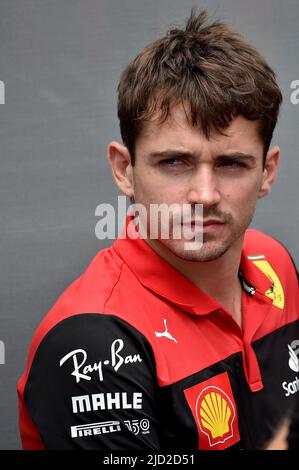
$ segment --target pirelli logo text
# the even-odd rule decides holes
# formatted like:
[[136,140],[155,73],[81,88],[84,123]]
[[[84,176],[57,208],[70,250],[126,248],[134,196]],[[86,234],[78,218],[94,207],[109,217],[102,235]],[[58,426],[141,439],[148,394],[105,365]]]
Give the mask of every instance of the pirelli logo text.
[[71,437],[74,438],[81,437],[85,437],[110,433],[121,431],[120,422],[118,421],[105,421],[107,422],[102,422],[90,424],[85,425],[71,426]]

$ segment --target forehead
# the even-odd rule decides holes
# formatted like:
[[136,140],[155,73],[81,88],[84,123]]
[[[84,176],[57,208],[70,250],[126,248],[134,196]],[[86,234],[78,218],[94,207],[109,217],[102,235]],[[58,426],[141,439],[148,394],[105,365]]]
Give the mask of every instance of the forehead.
[[212,152],[215,151],[233,150],[252,151],[250,152],[262,150],[263,144],[258,131],[258,122],[248,120],[242,116],[238,116],[232,120],[230,124],[224,131],[224,135],[216,131],[212,131],[208,140],[199,128],[191,126],[188,122],[183,108],[181,106],[173,109],[166,121],[161,122],[158,114],[150,121],[146,123],[141,133],[136,142],[136,153],[140,152],[145,153],[173,147],[180,147],[196,153],[207,149]]

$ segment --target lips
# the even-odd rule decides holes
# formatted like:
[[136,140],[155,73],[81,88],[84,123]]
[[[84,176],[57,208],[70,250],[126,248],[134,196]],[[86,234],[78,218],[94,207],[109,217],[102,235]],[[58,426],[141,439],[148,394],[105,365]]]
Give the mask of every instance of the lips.
[[203,221],[201,220],[191,221],[183,224],[186,225],[200,225],[207,226],[217,224],[221,224],[225,223],[218,220],[212,219],[208,220]]
[[216,220],[209,220],[207,221],[203,221],[203,226],[216,225],[216,224],[218,225],[223,224],[223,222]]
[[224,222],[214,219],[211,219],[207,220],[195,220],[187,222],[185,222],[181,225],[185,226],[190,227],[194,229],[196,227],[200,228],[201,227],[205,228],[208,227],[215,227],[220,226],[224,224]]

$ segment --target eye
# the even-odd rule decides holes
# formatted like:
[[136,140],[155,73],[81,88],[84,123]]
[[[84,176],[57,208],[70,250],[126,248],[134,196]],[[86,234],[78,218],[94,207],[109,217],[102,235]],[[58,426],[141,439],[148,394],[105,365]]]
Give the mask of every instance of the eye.
[[237,160],[229,159],[224,159],[218,164],[221,166],[227,167],[230,168],[245,168],[246,165],[244,163]]
[[163,166],[167,166],[171,167],[176,166],[181,163],[182,163],[180,159],[174,158],[168,158],[170,159],[166,159],[159,162],[159,165]]

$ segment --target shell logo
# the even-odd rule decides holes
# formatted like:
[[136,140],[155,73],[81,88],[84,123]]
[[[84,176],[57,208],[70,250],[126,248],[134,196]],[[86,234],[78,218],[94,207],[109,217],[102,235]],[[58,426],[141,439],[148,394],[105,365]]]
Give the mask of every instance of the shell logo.
[[240,439],[237,408],[231,386],[229,377],[227,372],[223,372],[203,381],[195,384],[185,389],[184,393],[189,406],[198,431],[198,449],[203,450],[223,450],[236,444]]
[[224,443],[225,441],[233,436],[233,423],[235,416],[235,410],[232,402],[225,392],[219,388],[214,386],[209,386],[202,391],[198,397],[196,405],[196,412],[199,425],[202,432],[207,435],[211,447],[217,444]]

